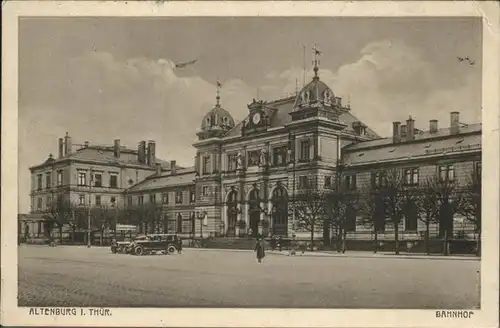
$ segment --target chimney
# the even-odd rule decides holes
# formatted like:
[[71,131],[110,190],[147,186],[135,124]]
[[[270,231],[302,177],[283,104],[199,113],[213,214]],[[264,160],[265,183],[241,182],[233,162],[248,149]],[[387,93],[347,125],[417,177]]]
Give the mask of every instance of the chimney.
[[58,141],[58,158],[62,158],[64,155],[64,140],[63,138],[59,138]]
[[458,134],[459,132],[460,125],[459,120],[459,112],[455,111],[450,113],[450,133],[453,134]]
[[138,159],[139,163],[144,164],[146,160],[146,143],[145,141],[141,141],[139,142],[138,151]]
[[175,160],[171,160],[170,163],[170,169],[171,175],[175,175],[176,173],[176,162]]
[[395,121],[397,122],[393,122],[393,142],[396,143],[400,142],[401,140],[401,122]]
[[71,154],[72,152],[72,143],[71,138],[68,134],[68,132],[66,132],[66,134],[64,138],[65,140],[65,152],[64,154],[65,156]]
[[156,162],[155,151],[155,141],[151,140],[148,141],[147,156],[147,164],[152,167],[154,167]]
[[407,126],[405,125],[401,125],[401,129],[400,134],[401,134],[401,138],[405,138],[406,140],[407,130]]
[[120,158],[120,139],[115,139],[114,142],[114,155],[116,158]]
[[162,171],[162,167],[160,163],[156,163],[156,174],[157,176],[161,176]]
[[429,121],[429,129],[430,133],[436,133],[438,129],[438,120],[434,119]]
[[84,148],[88,148],[89,146],[89,141],[85,141],[84,144]]
[[406,126],[407,126],[406,139],[407,141],[415,139],[414,138],[414,131],[415,133],[414,124],[415,121],[414,121],[411,116],[410,116],[408,120],[405,122],[407,123]]

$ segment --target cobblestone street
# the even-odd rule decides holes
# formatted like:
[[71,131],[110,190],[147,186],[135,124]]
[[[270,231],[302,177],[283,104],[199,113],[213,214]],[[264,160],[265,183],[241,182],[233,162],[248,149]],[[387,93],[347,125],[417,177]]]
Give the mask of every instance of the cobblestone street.
[[160,255],[142,256],[121,255],[111,254],[108,248],[19,246],[19,306],[166,307],[300,307],[357,308],[471,308],[478,305],[477,283],[480,261],[433,259],[407,259],[381,258],[281,256],[269,254],[261,265],[257,263],[253,252],[186,249],[182,255],[164,256]]

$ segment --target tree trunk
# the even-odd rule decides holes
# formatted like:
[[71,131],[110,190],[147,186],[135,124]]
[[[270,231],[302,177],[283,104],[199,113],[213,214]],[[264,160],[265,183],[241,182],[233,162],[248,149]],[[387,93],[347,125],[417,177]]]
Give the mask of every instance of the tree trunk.
[[426,255],[428,255],[430,254],[429,247],[429,233],[430,229],[429,225],[430,225],[429,221],[426,221],[426,228],[424,238],[424,247]]
[[105,228],[101,228],[100,233],[100,245],[103,246],[104,229]]
[[374,250],[373,250],[375,254],[377,253],[378,249],[378,231],[377,227],[375,227],[374,232]]
[[63,238],[62,233],[63,235],[62,230],[62,225],[59,225],[59,244],[62,244]]
[[478,231],[478,236],[476,250],[476,256],[481,256],[481,230]]
[[398,255],[399,255],[399,224],[395,222],[394,224],[394,228],[395,246],[395,254]]
[[325,220],[324,222],[323,229],[323,241],[325,248],[330,246],[330,224],[329,220]]
[[311,236],[310,234],[311,242],[311,251],[315,250],[314,249],[314,228],[315,228],[313,224],[311,227]]
[[449,235],[447,227],[444,231],[444,240],[443,253],[446,257],[449,253],[449,246],[448,248],[449,241],[448,243]]
[[346,229],[343,229],[342,240],[342,253],[344,254],[346,251],[346,236],[347,232]]
[[341,253],[342,249],[342,229],[340,226],[337,230],[337,235],[336,248],[338,253]]

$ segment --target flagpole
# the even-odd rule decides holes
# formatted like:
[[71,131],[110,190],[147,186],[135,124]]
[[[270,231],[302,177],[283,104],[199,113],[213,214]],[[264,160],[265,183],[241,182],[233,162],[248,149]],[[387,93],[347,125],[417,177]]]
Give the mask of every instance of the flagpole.
[[303,87],[305,86],[306,80],[306,65],[307,67],[306,60],[306,47],[307,46],[303,45]]

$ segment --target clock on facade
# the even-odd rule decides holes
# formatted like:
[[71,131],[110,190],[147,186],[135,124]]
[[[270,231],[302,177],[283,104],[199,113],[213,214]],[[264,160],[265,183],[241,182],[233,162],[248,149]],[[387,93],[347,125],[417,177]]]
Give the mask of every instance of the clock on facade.
[[252,120],[254,124],[258,124],[259,123],[261,118],[259,113],[255,113],[253,116]]

